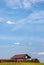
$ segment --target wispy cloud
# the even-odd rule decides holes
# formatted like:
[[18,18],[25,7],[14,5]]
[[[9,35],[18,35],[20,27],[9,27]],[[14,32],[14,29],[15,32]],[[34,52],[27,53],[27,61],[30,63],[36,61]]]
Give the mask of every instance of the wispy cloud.
[[[0,40],[7,40],[14,41],[24,41],[25,40],[26,42],[27,38],[25,35],[25,37],[23,36],[17,36],[13,35],[15,36],[4,35],[0,35]],[[18,42],[18,43],[16,42],[18,44],[20,43]]]
[[[34,41],[42,43],[42,46],[44,42],[44,38],[40,38],[39,36],[29,36],[31,37],[27,36],[23,37],[25,36],[10,36],[4,35],[0,35],[0,40],[9,40],[14,41],[12,40],[17,41],[28,41],[29,43],[27,44],[32,45],[32,41]],[[20,42],[15,42],[17,43],[13,43],[16,44],[20,44]],[[30,40],[30,41],[29,42],[29,40]]]
[[0,40],[13,40],[15,37],[4,35],[0,35]]
[[23,2],[23,6],[26,10],[26,8],[31,8],[32,7],[32,3],[28,0],[24,0]]
[[43,1],[44,3],[44,0],[21,0],[23,1],[19,0],[5,0],[7,6],[13,9],[24,8],[24,9],[31,8],[33,4],[39,2]]
[[0,40],[4,40],[7,39],[7,36],[3,35],[0,35]]
[[44,38],[42,38],[38,36],[31,36],[30,39],[32,41],[34,41],[42,43],[44,42]]
[[41,1],[44,2],[44,0],[30,0],[32,3],[41,2]]
[[38,24],[43,23],[44,23],[44,11],[37,11],[39,12],[34,12],[28,16],[27,21],[27,22],[32,23],[40,23]]
[[39,12],[34,12],[32,13],[27,17],[18,21],[14,22],[9,20],[8,22],[7,20],[7,24],[16,24],[16,28],[18,25],[19,27],[24,25],[28,23],[34,24],[33,23],[39,24],[44,23],[44,11],[37,11]]
[[44,55],[44,52],[39,52],[38,55]]
[[22,8],[20,0],[5,0],[7,6],[8,6],[13,9]]
[[1,17],[0,18],[0,22],[3,22],[4,19]]
[[30,47],[33,43],[31,41],[27,44],[29,44]]
[[[34,12],[30,14],[28,17],[26,17],[27,18],[21,19],[21,20],[17,21],[16,26],[14,26],[14,28],[12,30],[17,30],[20,29],[22,27],[28,24],[37,24],[37,26],[35,26],[35,28],[32,25],[29,26],[31,28],[30,31],[36,30],[35,31],[41,31],[41,30],[44,31],[43,28],[44,28],[44,26],[41,26],[40,24],[43,24],[44,23],[44,11],[37,11],[37,12]],[[38,24],[39,24],[39,27]],[[29,30],[29,27],[28,30]],[[31,26],[31,27],[30,26]]]
[[13,45],[9,46],[11,45],[0,45],[0,48],[10,48],[15,46]]
[[37,11],[39,12],[34,12],[30,14],[27,18],[21,20],[20,22],[23,23],[40,23],[38,24],[43,23],[44,23],[44,11]]

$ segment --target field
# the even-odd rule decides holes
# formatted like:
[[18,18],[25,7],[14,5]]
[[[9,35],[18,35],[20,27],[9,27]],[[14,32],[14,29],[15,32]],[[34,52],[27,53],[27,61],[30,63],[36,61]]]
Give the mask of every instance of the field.
[[23,62],[3,62],[1,63],[0,64],[1,65],[44,65],[44,63],[31,63],[27,62],[29,63]]

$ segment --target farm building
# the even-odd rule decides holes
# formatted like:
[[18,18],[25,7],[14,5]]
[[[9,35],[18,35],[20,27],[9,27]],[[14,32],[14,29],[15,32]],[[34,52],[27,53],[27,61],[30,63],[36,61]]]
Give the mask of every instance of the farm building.
[[32,59],[32,62],[40,62],[37,58],[33,58],[35,59]]
[[27,54],[18,54],[20,55],[15,55],[12,57],[11,58],[11,59],[16,61],[17,62],[21,62],[26,61],[31,59],[31,57]]
[[0,59],[0,62],[41,62],[36,58],[32,58],[27,54],[20,54],[12,56],[10,59]]

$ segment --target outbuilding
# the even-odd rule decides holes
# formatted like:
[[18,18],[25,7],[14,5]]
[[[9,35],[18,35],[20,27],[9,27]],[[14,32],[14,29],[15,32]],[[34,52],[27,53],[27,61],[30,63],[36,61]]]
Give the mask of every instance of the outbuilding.
[[15,54],[12,58],[11,56],[11,59],[16,61],[17,62],[21,62],[26,61],[31,59],[31,57],[27,54],[20,54],[16,55]]

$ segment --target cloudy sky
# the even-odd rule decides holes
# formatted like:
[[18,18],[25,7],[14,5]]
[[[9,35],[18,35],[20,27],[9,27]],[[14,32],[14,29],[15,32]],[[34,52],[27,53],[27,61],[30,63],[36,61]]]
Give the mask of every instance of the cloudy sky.
[[44,0],[2,0],[4,1],[0,0],[0,58],[9,58],[15,54],[21,54],[25,53],[28,54],[33,58],[37,58],[42,62],[44,62]]

